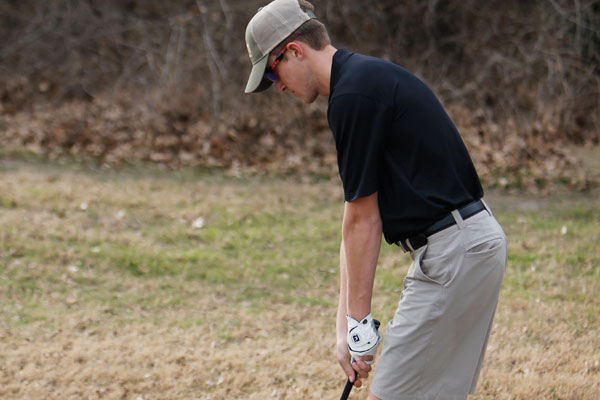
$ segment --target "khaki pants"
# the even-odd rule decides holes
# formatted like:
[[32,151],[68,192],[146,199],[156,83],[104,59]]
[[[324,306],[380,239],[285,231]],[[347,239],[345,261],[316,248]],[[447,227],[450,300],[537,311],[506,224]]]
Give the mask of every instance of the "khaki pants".
[[456,224],[429,237],[428,243],[411,254],[413,262],[404,281],[402,295],[393,319],[387,326],[381,355],[377,363],[371,390],[376,396],[384,400],[463,400],[475,390],[489,336],[502,282],[507,257],[506,236],[488,208],[464,221],[458,212],[453,212]]

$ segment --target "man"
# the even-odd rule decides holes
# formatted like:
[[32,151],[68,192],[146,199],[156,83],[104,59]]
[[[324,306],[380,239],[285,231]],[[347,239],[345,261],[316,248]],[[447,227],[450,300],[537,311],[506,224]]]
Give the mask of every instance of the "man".
[[439,102],[426,85],[408,71],[390,62],[333,48],[325,28],[316,18],[313,5],[303,0],[275,0],[257,12],[247,26],[246,43],[253,66],[245,93],[264,91],[274,82],[280,92],[288,91],[309,104],[320,95],[329,97],[328,118],[335,140],[345,201],[340,252],[340,289],[337,322],[337,360],[355,386],[360,386],[369,373],[380,339],[370,314],[375,271],[383,234],[388,243],[398,245],[411,254],[413,262],[404,281],[402,296],[395,315],[386,327],[385,340],[369,395],[369,399],[464,399],[475,389],[497,302],[506,262],[506,237],[482,199],[483,192],[476,171],[457,130]]

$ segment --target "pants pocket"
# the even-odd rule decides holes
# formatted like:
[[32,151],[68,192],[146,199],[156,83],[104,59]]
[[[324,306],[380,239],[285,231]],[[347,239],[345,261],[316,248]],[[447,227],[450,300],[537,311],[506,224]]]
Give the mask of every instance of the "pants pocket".
[[495,255],[499,253],[506,253],[506,240],[504,236],[495,235],[476,241],[469,245],[466,251],[467,257],[472,258],[479,258],[484,259]]
[[421,248],[417,250],[412,264],[409,270],[408,277],[421,281],[427,282],[443,286],[441,282],[437,278],[437,274],[433,275],[430,275],[430,270],[431,264],[424,261],[424,257],[427,251],[428,245],[426,245]]

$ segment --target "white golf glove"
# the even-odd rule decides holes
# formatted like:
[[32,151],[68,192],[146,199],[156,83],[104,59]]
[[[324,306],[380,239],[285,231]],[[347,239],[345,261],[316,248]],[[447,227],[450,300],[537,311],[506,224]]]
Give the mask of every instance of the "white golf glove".
[[358,360],[363,356],[373,356],[373,361],[366,361],[364,362],[371,365],[374,361],[375,355],[381,338],[375,326],[374,320],[370,312],[369,314],[360,320],[360,322],[347,315],[348,328],[347,341],[350,354],[353,360]]

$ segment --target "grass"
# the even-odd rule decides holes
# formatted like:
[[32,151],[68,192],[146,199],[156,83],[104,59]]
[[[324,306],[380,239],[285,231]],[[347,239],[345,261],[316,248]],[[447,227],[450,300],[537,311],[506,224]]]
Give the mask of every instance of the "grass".
[[[0,396],[4,399],[118,399],[260,399],[337,398],[345,381],[333,355],[342,196],[339,183],[320,180],[306,182],[258,177],[231,177],[220,171],[185,170],[171,173],[151,166],[105,171],[89,168],[83,163],[49,162],[14,156],[0,161]],[[600,305],[600,203],[595,196],[564,194],[545,199],[491,193],[488,198],[509,238],[509,261],[485,365],[475,399],[598,399],[600,387],[599,319]],[[393,316],[410,258],[384,243],[377,272],[373,310],[384,323]],[[355,398],[366,398],[366,390],[355,390]]]

